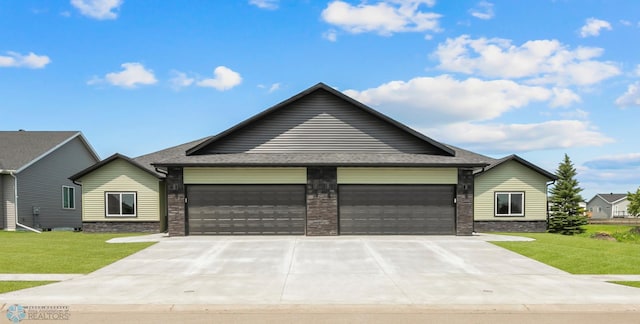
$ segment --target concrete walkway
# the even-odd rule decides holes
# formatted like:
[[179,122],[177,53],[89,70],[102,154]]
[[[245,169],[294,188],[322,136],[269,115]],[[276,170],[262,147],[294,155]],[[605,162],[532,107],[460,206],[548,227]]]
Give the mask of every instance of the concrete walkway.
[[0,281],[62,281],[69,280],[84,276],[84,274],[0,274]]
[[0,303],[87,305],[155,304],[162,305],[530,305],[595,305],[640,305],[640,289],[607,283],[595,278],[572,275],[486,242],[496,237],[480,235],[471,237],[427,236],[252,237],[226,236],[159,237],[159,243],[88,275],[52,284],[0,295]]

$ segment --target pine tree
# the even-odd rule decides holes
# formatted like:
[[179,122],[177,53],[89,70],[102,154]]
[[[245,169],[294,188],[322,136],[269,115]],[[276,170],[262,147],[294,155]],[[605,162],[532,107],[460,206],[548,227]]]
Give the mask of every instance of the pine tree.
[[551,195],[550,199],[551,205],[551,210],[549,224],[549,232],[570,235],[581,233],[585,231],[582,226],[587,224],[587,219],[584,215],[584,210],[578,204],[583,201],[580,193],[583,189],[579,187],[579,184],[575,177],[577,173],[568,155],[565,153],[564,161],[560,163],[556,172],[558,179],[550,191]]

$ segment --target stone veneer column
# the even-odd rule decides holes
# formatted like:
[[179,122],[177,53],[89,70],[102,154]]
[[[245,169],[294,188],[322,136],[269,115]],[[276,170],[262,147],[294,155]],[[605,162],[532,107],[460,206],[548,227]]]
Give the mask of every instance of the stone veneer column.
[[168,175],[166,176],[167,192],[168,222],[168,232],[170,236],[186,236],[186,224],[185,201],[185,193],[183,179],[183,167],[168,167]]
[[337,167],[307,167],[307,184],[306,201],[307,205],[306,226],[306,234],[310,236],[326,236],[338,234],[337,172]]
[[456,189],[456,198],[457,202],[456,207],[456,235],[463,236],[468,235],[472,235],[473,231],[474,219],[473,211],[474,185],[473,171],[470,169],[458,169],[458,183]]

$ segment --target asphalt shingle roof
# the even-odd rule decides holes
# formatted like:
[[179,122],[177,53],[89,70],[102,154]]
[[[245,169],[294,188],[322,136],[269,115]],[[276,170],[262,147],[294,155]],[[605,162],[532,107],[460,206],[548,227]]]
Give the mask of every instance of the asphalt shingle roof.
[[283,166],[331,165],[340,166],[429,166],[452,167],[456,166],[479,167],[488,165],[490,161],[486,157],[466,151],[456,151],[460,153],[455,156],[446,156],[419,154],[357,153],[244,153],[226,154],[194,155],[178,154],[162,160],[158,160],[153,163],[159,166],[181,165],[222,166],[231,166],[235,165],[254,166],[264,165]]
[[175,146],[162,150],[143,155],[137,157],[132,159],[134,161],[138,163],[142,166],[151,171],[155,173],[159,173],[155,170],[155,166],[151,164],[161,161],[167,160],[171,160],[184,155],[187,150],[205,141],[210,139],[212,137],[206,137],[200,139],[182,144]]
[[601,197],[606,201],[609,203],[613,203],[617,201],[626,197],[627,197],[627,194],[614,193],[610,193],[608,194],[597,194]]
[[63,142],[79,133],[78,131],[0,131],[0,169],[11,170],[18,170]]

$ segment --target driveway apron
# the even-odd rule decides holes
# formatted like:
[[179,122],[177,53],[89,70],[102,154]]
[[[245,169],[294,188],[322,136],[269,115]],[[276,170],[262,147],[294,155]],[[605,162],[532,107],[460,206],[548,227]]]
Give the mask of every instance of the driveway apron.
[[453,305],[461,304],[640,304],[640,289],[611,284],[586,276],[575,276],[488,243],[485,236],[462,237],[448,236],[387,236],[285,237],[192,236],[188,237],[164,237],[155,245],[90,274],[53,284],[8,293],[0,295],[0,303],[45,304],[338,304],[350,305],[379,304],[399,305],[410,304]]

